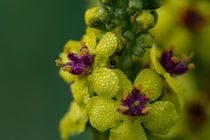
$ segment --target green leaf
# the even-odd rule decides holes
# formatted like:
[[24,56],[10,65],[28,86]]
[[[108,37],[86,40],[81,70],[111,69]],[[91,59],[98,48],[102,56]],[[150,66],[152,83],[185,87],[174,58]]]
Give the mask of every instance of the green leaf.
[[170,102],[168,102],[158,101],[150,105],[151,108],[149,112],[145,117],[147,118],[143,121],[144,126],[148,129],[154,133],[161,134],[165,134],[169,132],[170,130],[176,123],[179,118],[179,117],[176,111],[174,104]]
[[89,87],[88,87],[86,78],[82,78],[81,80],[78,76],[78,79],[77,77],[75,81],[71,86],[71,88],[74,99],[76,102],[77,103],[80,105],[86,105],[90,97],[89,91]]
[[119,86],[119,80],[118,76],[114,71],[113,69],[109,69],[109,68],[104,67],[102,68],[94,68],[96,69],[92,72],[91,83],[93,83],[89,86],[92,86],[94,92],[100,96],[107,98],[113,98],[118,92],[120,87]]
[[67,140],[69,137],[80,134],[81,133],[85,130],[86,124],[88,120],[88,117],[84,108],[80,108],[74,101],[73,103],[71,103],[69,110],[61,120],[60,123],[60,129],[61,137],[63,140]]
[[159,74],[157,73],[152,69],[143,69],[138,75],[136,78],[134,82],[134,86],[139,86],[140,84],[143,88],[143,92],[144,94],[148,94],[150,91],[152,94],[151,99],[149,100],[153,101],[157,99],[162,93],[163,84],[163,80]]
[[119,103],[118,103],[111,99],[106,99],[102,97],[96,96],[90,99],[88,103],[87,109],[89,116],[89,118],[91,125],[99,131],[103,132],[117,125],[121,120],[121,115],[117,110]]
[[153,45],[150,52],[152,53],[150,54],[151,60],[155,70],[160,74],[164,74],[166,71],[165,70],[160,63],[159,60],[161,53],[161,52],[156,45],[157,44],[153,44]]
[[129,120],[125,120],[127,121],[122,122],[117,126],[111,129],[110,132],[110,136],[109,140],[147,140],[147,138],[143,128],[142,127],[141,122],[137,120],[133,121]]

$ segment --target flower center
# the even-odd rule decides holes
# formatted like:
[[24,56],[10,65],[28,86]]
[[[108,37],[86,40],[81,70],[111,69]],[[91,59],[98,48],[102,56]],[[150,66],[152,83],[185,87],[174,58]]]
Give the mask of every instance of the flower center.
[[195,65],[191,63],[192,64],[187,65],[186,63],[190,60],[190,57],[184,54],[183,53],[182,58],[181,60],[175,56],[174,56],[173,52],[173,48],[172,47],[168,49],[164,50],[160,58],[160,62],[162,66],[163,66],[166,71],[172,75],[180,75],[185,73],[189,70],[194,68],[195,66]]
[[200,31],[204,26],[206,21],[205,20],[205,19],[201,13],[194,8],[188,8],[186,9],[180,13],[180,21],[182,25],[183,25],[192,31]]
[[147,114],[150,109],[150,107],[145,107],[147,103],[150,99],[151,93],[149,93],[146,95],[141,93],[142,87],[140,86],[133,88],[132,92],[130,93],[132,94],[130,94],[126,92],[124,93],[121,101],[121,105],[119,106],[118,111],[123,114],[133,116],[142,116],[146,114]]
[[64,53],[66,53],[68,58],[70,61],[64,64],[60,59],[56,60],[56,65],[63,68],[63,70],[69,72],[69,73],[77,75],[86,74],[90,73],[92,71],[92,67],[94,60],[94,55],[90,55],[88,47],[84,44],[86,43],[81,43],[82,47],[80,51],[80,55],[79,55],[75,53],[71,53],[70,48],[66,48],[64,49]]

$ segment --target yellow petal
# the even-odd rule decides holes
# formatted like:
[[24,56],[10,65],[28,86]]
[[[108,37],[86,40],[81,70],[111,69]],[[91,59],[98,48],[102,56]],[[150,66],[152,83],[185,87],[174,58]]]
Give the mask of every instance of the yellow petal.
[[133,121],[129,120],[125,120],[127,121],[122,122],[117,126],[111,129],[110,132],[110,136],[109,140],[147,140],[147,138],[143,128],[142,127],[141,122],[137,120]]
[[157,102],[150,104],[151,109],[150,109],[148,114],[145,116],[146,118],[143,122],[144,126],[148,129],[154,133],[161,134],[165,134],[169,132],[170,130],[176,123],[179,118],[179,117],[176,111],[174,104],[170,102],[157,101]]
[[88,118],[86,112],[83,108],[80,108],[74,101],[72,104],[71,102],[70,109],[68,111],[61,120],[60,123],[60,129],[61,137],[63,140],[67,140],[69,137],[80,134],[81,133],[85,130],[86,124],[88,120]]
[[75,80],[75,81],[71,86],[72,93],[74,98],[75,102],[80,105],[86,105],[90,97],[89,90],[89,89],[86,78],[81,78],[81,79],[77,77]]
[[96,96],[90,99],[88,103],[88,109],[89,119],[92,126],[98,130],[102,132],[103,132],[117,125],[121,120],[121,115],[117,110],[119,103],[118,103],[111,99],[106,99],[102,97]]
[[107,98],[111,98],[115,96],[119,90],[119,80],[118,76],[114,71],[113,69],[108,69],[110,68],[102,67],[104,68],[99,68],[95,69],[92,73],[92,79],[91,77],[93,91],[100,96]]
[[162,93],[163,84],[163,80],[159,74],[152,69],[143,69],[138,75],[135,80],[134,82],[134,86],[139,86],[139,85],[143,87],[143,93],[145,94],[152,93],[151,97],[151,101],[153,101],[160,97],[160,96]]
[[96,56],[95,60],[97,64],[99,64],[105,62],[106,62],[107,59],[116,51],[117,47],[117,38],[113,33],[109,32],[104,35],[103,36],[98,45],[97,44],[96,52]]

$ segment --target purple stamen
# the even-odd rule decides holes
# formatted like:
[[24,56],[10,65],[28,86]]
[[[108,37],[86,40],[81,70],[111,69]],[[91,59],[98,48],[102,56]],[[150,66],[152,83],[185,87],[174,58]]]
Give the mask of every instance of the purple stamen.
[[173,61],[172,58],[174,57],[173,50],[172,50],[168,49],[170,50],[165,50],[162,54],[160,58],[160,62],[162,66],[163,66],[166,71],[172,75],[180,75],[186,73],[188,70],[188,65],[187,65],[181,60]]
[[89,51],[87,46],[83,47],[82,47],[80,51],[81,55],[79,55],[75,53],[68,53],[67,57],[71,61],[64,64],[63,65],[64,69],[66,67],[70,67],[70,71],[69,69],[68,72],[76,75],[80,75],[86,73],[87,73],[87,74],[91,72],[94,59],[94,55],[90,55]]
[[135,88],[134,87],[130,95],[126,95],[125,94],[129,94],[125,92],[124,96],[127,96],[122,98],[121,103],[122,103],[119,108],[119,112],[121,112],[123,114],[133,116],[142,116],[146,114],[146,113],[143,112],[143,111],[145,108],[146,103],[151,99],[149,98],[147,98],[145,94],[141,94],[141,91],[139,89]]

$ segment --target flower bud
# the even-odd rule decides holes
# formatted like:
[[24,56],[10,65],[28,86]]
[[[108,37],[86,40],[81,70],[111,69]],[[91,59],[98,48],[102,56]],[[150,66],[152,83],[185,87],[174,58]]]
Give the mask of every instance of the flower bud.
[[138,37],[137,36],[136,43],[140,46],[146,48],[151,48],[151,46],[152,46],[154,42],[154,38],[152,34],[149,32],[142,34]]
[[128,30],[128,31],[125,32],[124,35],[125,38],[130,41],[133,40],[134,40],[134,36],[133,32],[132,32]]
[[102,4],[107,5],[112,5],[118,0],[99,0]]
[[94,27],[98,27],[102,25],[102,24],[99,18],[99,10],[102,8],[98,7],[93,8],[89,9],[88,9],[85,14],[85,21],[87,25],[87,26]]
[[123,49],[126,44],[127,43],[125,38],[123,37],[123,33],[122,28],[118,27],[120,28],[115,28],[112,32],[114,33],[117,38],[117,51],[118,53]]
[[112,31],[113,29],[117,27],[122,23],[119,22],[121,21],[116,18],[115,18],[110,21],[106,23],[105,22],[105,26],[108,31]]
[[136,20],[138,31],[142,32],[148,30],[153,27],[155,26],[155,18],[153,14],[149,11],[145,11],[141,12],[141,13],[137,15]]
[[113,30],[116,26],[116,23],[114,22],[110,22],[106,24],[105,25],[106,29],[109,31]]
[[118,18],[122,19],[126,14],[124,9],[120,8],[117,8],[114,13],[115,17]]
[[136,56],[141,57],[144,55],[145,51],[146,50],[142,47],[137,45],[138,46],[135,46],[133,50],[133,54]]
[[131,55],[127,54],[128,55],[124,55],[123,59],[121,63],[122,63],[121,66],[126,69],[131,67],[133,63]]
[[104,23],[106,23],[110,21],[111,21],[112,17],[112,16],[111,12],[103,8],[99,9],[98,13],[100,21]]
[[130,0],[128,4],[128,8],[127,11],[129,15],[134,15],[134,14],[142,9],[142,1],[140,0]]

